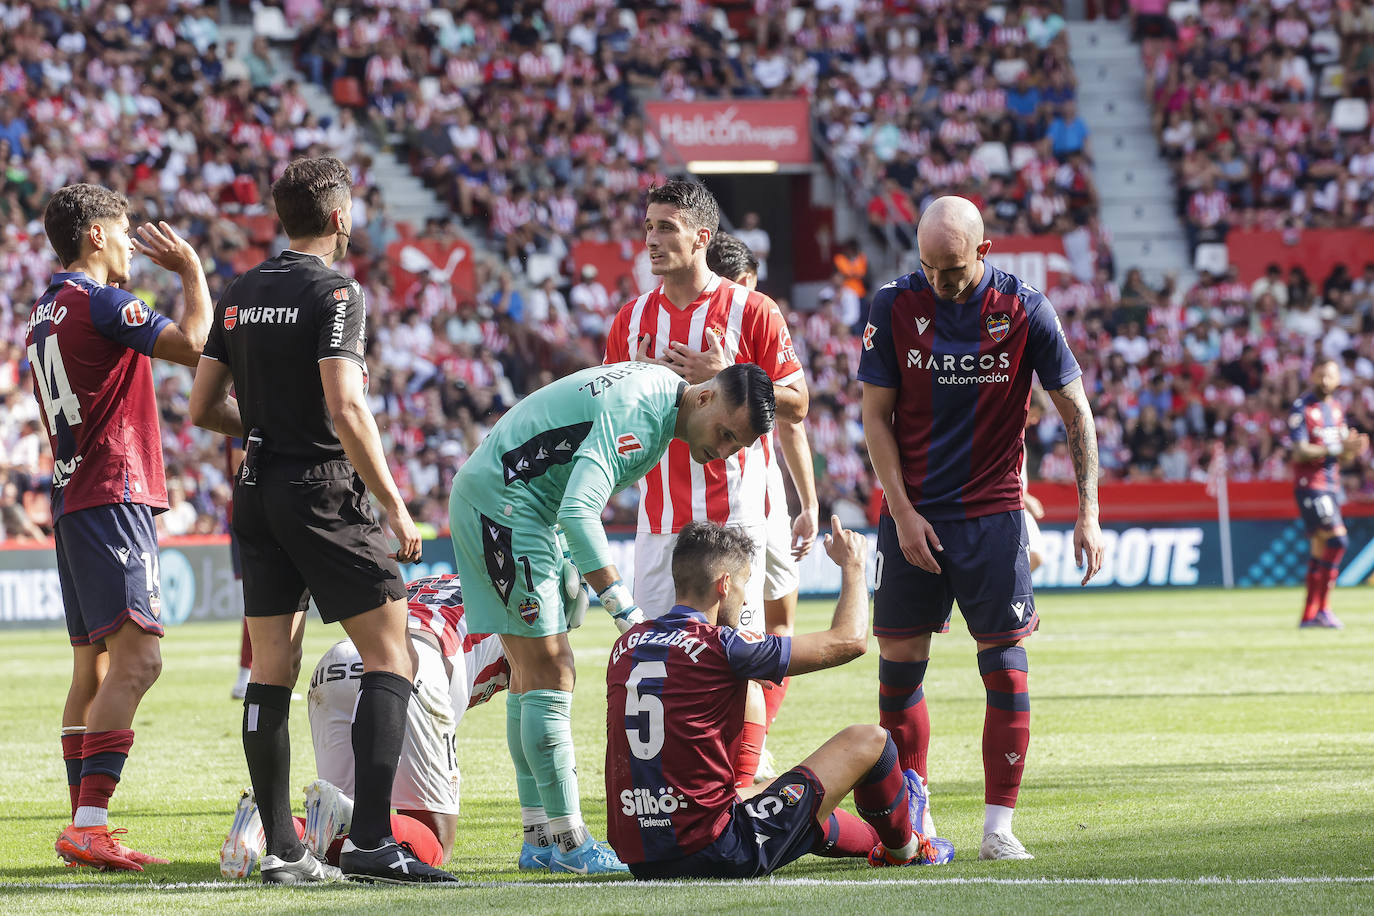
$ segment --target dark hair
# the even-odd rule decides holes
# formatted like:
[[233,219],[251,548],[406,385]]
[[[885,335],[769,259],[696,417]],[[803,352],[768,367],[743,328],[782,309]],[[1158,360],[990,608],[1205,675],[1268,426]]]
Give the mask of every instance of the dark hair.
[[727,279],[738,282],[746,273],[758,273],[759,261],[749,247],[737,237],[724,232],[719,232],[712,237],[707,252],[707,265],[715,273]]
[[1313,362],[1311,371],[1315,372],[1328,364],[1334,365],[1339,368],[1339,363],[1337,359],[1330,356],[1323,355],[1317,357]]
[[92,224],[104,219],[116,219],[127,214],[130,202],[124,195],[98,185],[79,183],[61,188],[52,195],[45,208],[43,217],[46,236],[62,266],[67,267],[81,257],[82,241]]
[[315,159],[299,159],[292,162],[271,187],[279,221],[289,239],[315,238],[329,234],[331,213],[334,209],[346,206],[351,196],[353,182],[348,166],[334,156]]
[[757,547],[744,528],[737,527],[727,528],[706,521],[691,521],[678,534],[671,561],[672,575],[679,596],[695,596],[725,572],[732,572],[751,564]]
[[758,435],[762,436],[772,431],[775,421],[775,398],[772,380],[758,365],[751,363],[737,363],[721,371],[717,376],[721,383],[722,393],[731,409],[736,409],[744,405],[748,406],[751,429]]
[[714,234],[719,228],[719,207],[713,195],[700,183],[682,180],[668,180],[664,184],[651,187],[646,194],[646,205],[657,203],[666,204],[679,210],[688,224],[695,229],[705,228]]

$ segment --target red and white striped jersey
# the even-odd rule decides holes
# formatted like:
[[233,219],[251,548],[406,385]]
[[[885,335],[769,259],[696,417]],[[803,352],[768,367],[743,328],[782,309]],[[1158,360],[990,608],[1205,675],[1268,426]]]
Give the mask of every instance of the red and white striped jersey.
[[[613,320],[606,342],[606,364],[631,360],[638,350],[641,336],[651,339],[650,356],[662,359],[672,342],[704,351],[708,349],[706,331],[709,327],[721,335],[726,353],[740,363],[754,362],[779,385],[788,386],[803,380],[802,367],[796,355],[785,319],[769,297],[713,275],[697,299],[688,308],[678,309],[667,299],[661,286],[624,305]],[[692,461],[687,442],[673,440],[664,459],[640,482],[639,531],[661,534],[677,532],[690,520],[708,520],[718,524],[755,525],[764,523],[767,454],[759,442],[729,458],[702,465]]]
[[[469,708],[490,698],[491,694],[507,686],[509,682],[509,665],[503,653],[487,651],[496,647],[484,645],[487,640],[499,640],[494,634],[470,634],[466,624],[460,583],[457,574],[443,574],[419,578],[408,583],[408,629],[430,633],[437,638],[441,653],[449,660],[461,653],[465,656],[466,670],[472,681],[470,693]],[[478,658],[485,662],[475,671]],[[485,651],[474,651],[480,646]]]

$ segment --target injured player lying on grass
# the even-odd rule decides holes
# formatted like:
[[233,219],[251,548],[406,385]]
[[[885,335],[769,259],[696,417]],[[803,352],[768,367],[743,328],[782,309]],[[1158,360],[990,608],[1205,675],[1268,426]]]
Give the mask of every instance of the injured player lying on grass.
[[[484,702],[509,685],[509,668],[498,637],[468,634],[459,581],[455,574],[424,577],[408,583],[408,629],[418,660],[415,691],[407,707],[407,730],[392,791],[394,835],[422,861],[437,868],[450,858],[455,840],[460,781],[456,750],[456,730],[466,710]],[[298,832],[310,852],[334,864],[351,820],[354,768],[350,726],[362,671],[361,659],[350,639],[335,644],[319,661],[312,676],[307,703],[319,778],[305,789],[305,819],[296,818]],[[247,877],[261,863],[265,840],[252,791],[242,793],[231,829],[221,850],[221,872],[228,877]],[[573,611],[586,609],[585,593],[580,602],[570,602]]]

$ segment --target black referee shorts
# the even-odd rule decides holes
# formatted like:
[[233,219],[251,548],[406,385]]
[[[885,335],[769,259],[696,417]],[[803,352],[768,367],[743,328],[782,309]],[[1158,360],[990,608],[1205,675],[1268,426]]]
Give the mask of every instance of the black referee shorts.
[[405,584],[395,560],[390,559],[387,539],[367,500],[365,486],[349,461],[342,459],[311,463],[268,454],[262,460],[256,485],[235,484],[232,526],[240,542],[246,616],[279,616],[305,609],[312,595],[324,622],[337,622],[406,596]]

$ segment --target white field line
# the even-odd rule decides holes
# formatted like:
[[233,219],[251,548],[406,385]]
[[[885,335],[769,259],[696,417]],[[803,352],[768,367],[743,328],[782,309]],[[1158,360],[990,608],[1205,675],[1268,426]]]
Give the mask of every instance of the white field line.
[[[528,890],[603,889],[633,889],[692,886],[709,887],[826,887],[863,888],[953,886],[1073,886],[1096,887],[1171,886],[1181,887],[1374,884],[1374,876],[1319,876],[1252,878],[1233,878],[1222,876],[1205,876],[1196,878],[992,878],[871,879],[767,878],[762,879],[673,881],[573,881],[547,882],[513,881],[471,882],[435,887],[431,890],[495,889],[518,888]],[[255,890],[263,886],[252,881],[221,881],[164,883],[38,882],[0,882],[0,891],[96,889],[110,891],[152,891],[198,889],[214,891]]]

